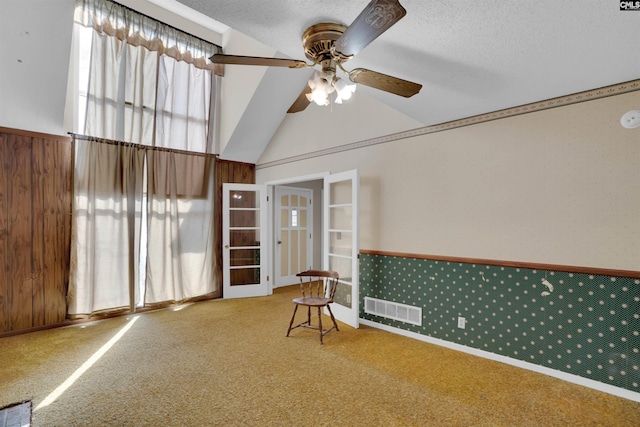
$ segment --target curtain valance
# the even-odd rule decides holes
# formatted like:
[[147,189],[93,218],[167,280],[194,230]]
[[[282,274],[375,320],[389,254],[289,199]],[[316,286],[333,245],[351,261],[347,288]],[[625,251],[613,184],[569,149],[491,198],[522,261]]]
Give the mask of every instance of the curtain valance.
[[168,25],[109,0],[76,0],[75,22],[86,27],[92,28],[100,34],[108,35],[133,46],[141,46],[147,49],[193,65],[199,68],[213,71],[216,75],[221,75],[222,67],[217,64],[213,64],[207,59],[212,55],[222,51],[219,46],[183,32]]

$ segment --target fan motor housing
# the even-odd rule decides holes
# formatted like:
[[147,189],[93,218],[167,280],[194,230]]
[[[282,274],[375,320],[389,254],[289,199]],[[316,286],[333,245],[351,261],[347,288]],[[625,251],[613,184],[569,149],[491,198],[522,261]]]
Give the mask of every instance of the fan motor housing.
[[313,25],[306,29],[302,38],[303,45],[306,57],[315,63],[321,63],[328,60],[332,60],[333,56],[331,50],[336,40],[338,40],[346,29],[344,25],[326,22]]

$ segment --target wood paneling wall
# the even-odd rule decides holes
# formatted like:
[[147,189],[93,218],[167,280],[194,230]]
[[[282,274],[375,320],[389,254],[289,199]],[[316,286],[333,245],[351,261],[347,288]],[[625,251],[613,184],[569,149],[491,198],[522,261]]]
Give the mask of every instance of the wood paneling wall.
[[72,186],[71,182],[72,138],[34,133],[0,127],[0,261],[0,333],[40,327],[64,322],[66,315],[66,294],[68,282],[70,245]]
[[[65,324],[67,308],[66,301],[70,263],[70,247],[72,200],[72,160],[73,144],[71,138],[41,134],[0,127],[0,261],[0,336],[55,325]],[[255,165],[216,159],[215,185],[216,189],[214,220],[217,232],[215,246],[217,291],[212,297],[220,297],[222,293],[222,183],[255,183]]]
[[224,183],[232,183],[255,184],[255,165],[246,163],[234,162],[216,159],[215,181],[216,189],[215,203],[214,224],[216,232],[215,236],[216,242],[214,242],[217,249],[215,256],[216,263],[215,268],[217,283],[215,296],[219,297],[222,296],[222,220],[222,188]]

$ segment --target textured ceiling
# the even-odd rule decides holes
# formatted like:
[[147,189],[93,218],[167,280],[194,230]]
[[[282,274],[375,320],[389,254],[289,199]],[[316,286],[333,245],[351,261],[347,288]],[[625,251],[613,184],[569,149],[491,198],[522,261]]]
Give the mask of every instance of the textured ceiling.
[[[344,65],[348,69],[362,67],[416,82],[424,86],[419,94],[407,99],[362,86],[358,88],[425,125],[430,125],[636,79],[640,77],[640,12],[619,11],[619,0],[543,0],[516,2],[485,0],[461,2],[457,0],[400,0],[408,15]],[[334,0],[250,0],[177,0],[181,3],[281,52],[286,57],[305,60],[300,37],[307,27],[318,22],[331,21],[349,25],[367,4],[367,0],[340,1]],[[285,70],[294,74],[301,70]]]

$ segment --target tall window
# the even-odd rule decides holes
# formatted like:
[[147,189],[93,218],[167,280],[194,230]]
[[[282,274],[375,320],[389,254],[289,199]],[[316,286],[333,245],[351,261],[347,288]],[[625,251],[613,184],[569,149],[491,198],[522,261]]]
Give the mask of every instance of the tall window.
[[211,154],[215,151],[218,96],[218,66],[210,63],[207,58],[221,50],[218,46],[189,35],[109,0],[76,0],[74,35],[75,80],[74,132],[109,139]]
[[127,308],[132,311],[138,306],[183,300],[215,292],[213,234],[214,161],[212,155],[216,146],[218,79],[216,68],[208,60],[219,48],[108,0],[76,0],[74,31],[76,93],[74,111],[76,136],[71,274],[69,288],[69,314],[80,315]]

